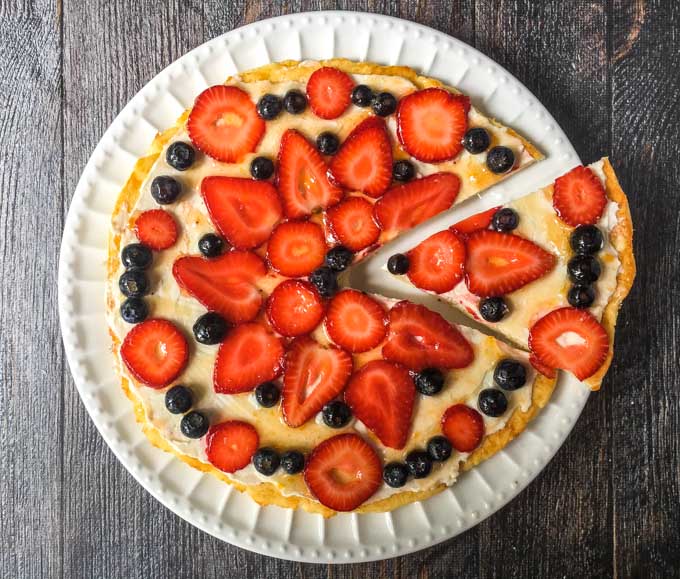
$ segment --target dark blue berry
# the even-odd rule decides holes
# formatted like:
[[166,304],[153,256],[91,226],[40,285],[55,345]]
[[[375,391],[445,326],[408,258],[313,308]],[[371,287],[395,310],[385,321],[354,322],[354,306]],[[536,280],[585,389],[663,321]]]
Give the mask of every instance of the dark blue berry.
[[599,277],[601,273],[601,267],[597,258],[591,255],[576,255],[570,259],[567,265],[567,269],[570,280],[574,283],[579,284],[590,284],[596,281]]
[[504,390],[515,390],[521,388],[526,382],[526,369],[524,365],[517,361],[509,358],[500,361],[495,367],[493,376],[496,384]]
[[481,315],[483,319],[489,322],[498,322],[506,315],[509,310],[507,305],[502,297],[488,297],[480,300],[479,309]]
[[121,293],[127,297],[140,297],[146,295],[149,289],[149,282],[143,270],[132,269],[124,272],[119,279],[119,286]]
[[212,345],[222,342],[228,329],[228,324],[222,316],[214,312],[208,312],[198,318],[194,324],[192,329],[196,340],[201,344]]
[[174,203],[182,192],[182,187],[180,182],[172,177],[168,176],[159,176],[154,178],[150,188],[152,196],[156,202],[162,205]]
[[278,454],[273,448],[264,447],[257,450],[253,455],[252,460],[254,468],[260,473],[266,476],[270,476],[274,474],[279,467],[280,463],[280,458]]
[[353,254],[349,249],[339,244],[328,251],[325,257],[325,264],[331,269],[336,272],[344,271],[352,262],[353,258]]
[[573,251],[578,254],[593,254],[599,251],[603,245],[603,237],[599,228],[594,225],[582,225],[575,228],[570,237],[570,244]]
[[388,271],[394,275],[402,275],[407,273],[410,265],[408,257],[406,255],[398,253],[398,254],[391,255],[387,262],[387,267]]
[[451,456],[452,450],[452,445],[446,437],[439,435],[441,436],[436,436],[430,439],[427,444],[427,451],[430,457],[434,461],[438,461],[442,462],[447,460]]
[[492,228],[500,232],[506,232],[516,229],[519,224],[519,216],[516,211],[510,208],[502,208],[495,212],[492,219]]
[[176,385],[168,390],[165,395],[165,406],[168,411],[173,414],[182,414],[190,410],[193,403],[193,396],[190,389],[183,385]]
[[307,108],[307,98],[302,92],[293,89],[287,92],[283,100],[283,105],[286,111],[291,114],[301,114]]
[[574,284],[569,290],[567,296],[568,301],[571,306],[581,309],[589,308],[594,302],[596,295],[594,288],[590,285],[584,284]]
[[209,428],[209,420],[202,412],[196,411],[191,411],[183,416],[180,423],[181,432],[188,438],[197,439],[203,437],[207,432]]
[[255,158],[251,161],[250,168],[250,172],[253,177],[258,180],[265,180],[270,178],[274,173],[275,167],[273,161],[266,157],[260,156]]
[[273,407],[278,401],[280,397],[280,391],[277,385],[272,382],[267,381],[258,385],[255,390],[255,396],[257,401],[260,406],[267,408]]
[[346,403],[336,400],[325,405],[322,410],[322,417],[325,424],[332,428],[341,428],[348,424],[352,415],[350,408]]
[[503,415],[507,409],[507,399],[505,395],[501,390],[495,389],[484,389],[479,393],[478,400],[478,407],[481,412],[487,416],[496,417]]
[[389,486],[393,488],[399,488],[404,486],[408,480],[409,470],[405,464],[397,462],[390,462],[383,467],[383,481]]
[[482,128],[471,128],[466,133],[463,139],[463,146],[470,154],[479,154],[486,150],[490,144],[490,137],[488,131]]
[[513,151],[507,147],[501,146],[496,146],[489,150],[486,161],[488,168],[494,173],[499,174],[507,172],[512,168],[515,162],[515,157]]
[[153,257],[151,249],[140,243],[133,243],[124,247],[121,253],[121,262],[125,268],[129,268],[146,269],[151,265]]
[[195,150],[191,145],[185,142],[178,141],[171,144],[166,151],[166,160],[168,164],[177,170],[182,171],[189,169],[195,160]]
[[431,396],[440,392],[444,385],[445,380],[444,376],[440,370],[436,368],[425,368],[415,375],[414,383],[417,391],[424,395]]
[[131,297],[123,301],[120,307],[120,313],[123,320],[128,323],[133,324],[140,323],[146,319],[149,313],[148,306],[144,299],[140,297]]
[[383,92],[375,96],[372,101],[372,109],[376,115],[384,117],[388,116],[394,113],[397,107],[397,99],[391,93]]
[[426,477],[431,473],[432,465],[431,459],[428,453],[422,450],[414,450],[407,454],[406,459],[406,466],[413,477],[417,479]]
[[273,120],[282,112],[283,106],[281,98],[272,94],[266,94],[257,102],[257,111],[260,117],[265,120]]
[[304,469],[305,461],[304,455],[298,451],[293,450],[291,451],[287,451],[282,454],[280,458],[280,465],[284,472],[290,475],[296,474],[300,472]]
[[199,239],[198,246],[200,252],[206,257],[210,258],[219,256],[222,252],[224,247],[224,240],[219,236],[213,233],[209,233],[204,235]]
[[353,90],[351,94],[351,99],[353,104],[359,107],[367,107],[371,104],[374,97],[374,93],[368,86],[364,85],[357,85]]
[[393,168],[393,179],[397,181],[404,182],[410,181],[415,177],[416,171],[414,165],[410,161],[406,160],[401,160],[394,163]]
[[334,155],[337,151],[340,145],[338,137],[334,133],[327,131],[319,134],[316,140],[317,149],[324,155]]
[[338,285],[335,273],[329,266],[321,266],[311,273],[308,278],[310,283],[314,285],[321,296],[327,298],[331,297],[338,291]]

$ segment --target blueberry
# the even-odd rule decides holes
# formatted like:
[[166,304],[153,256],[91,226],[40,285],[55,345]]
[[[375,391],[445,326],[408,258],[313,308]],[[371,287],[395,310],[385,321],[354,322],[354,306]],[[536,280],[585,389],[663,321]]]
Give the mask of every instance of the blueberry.
[[265,180],[270,178],[274,173],[275,167],[273,161],[266,157],[260,156],[255,158],[251,161],[250,168],[250,173],[252,177],[258,180]]
[[506,232],[516,229],[519,224],[519,216],[516,211],[510,208],[502,208],[495,212],[492,219],[492,228],[500,232]]
[[280,397],[280,391],[277,385],[272,382],[267,381],[258,385],[255,390],[255,396],[257,401],[260,406],[267,408],[273,407],[278,401]]
[[146,269],[151,265],[153,257],[151,249],[140,243],[133,243],[124,247],[121,253],[121,261],[124,267],[129,268]]
[[367,107],[371,104],[374,97],[374,93],[372,91],[368,86],[364,85],[357,85],[353,90],[351,94],[351,99],[353,104],[359,107]]
[[403,254],[393,254],[388,260],[387,264],[387,268],[389,272],[395,275],[402,275],[407,273],[409,268],[409,260],[407,256]]
[[193,403],[193,396],[191,390],[187,387],[183,385],[176,385],[168,390],[165,395],[165,406],[168,411],[173,414],[182,414],[188,411],[191,407]]
[[416,173],[414,165],[410,161],[406,160],[401,160],[394,163],[393,168],[393,179],[397,181],[404,182],[410,181],[414,178]]
[[508,358],[500,361],[495,367],[493,376],[496,384],[504,390],[515,390],[521,388],[526,382],[526,368],[520,362]]
[[266,94],[257,102],[257,111],[260,117],[265,120],[274,120],[282,111],[283,107],[283,103],[280,97],[270,94]]
[[341,401],[335,400],[337,401],[332,401],[324,406],[322,410],[322,417],[325,424],[332,428],[341,428],[348,424],[352,415],[351,410],[347,404]]
[[202,412],[196,411],[191,411],[183,416],[180,423],[181,432],[188,438],[197,439],[203,437],[207,432],[209,428],[209,420]]
[[471,128],[466,133],[463,139],[463,146],[470,154],[479,154],[486,150],[490,144],[490,137],[488,131],[482,128]]
[[336,272],[344,271],[352,262],[353,258],[353,254],[349,249],[339,244],[328,251],[325,257],[325,264],[331,269]]
[[305,457],[301,452],[293,450],[291,451],[287,451],[282,454],[280,458],[280,464],[284,472],[291,475],[299,473],[304,469],[305,461]]
[[201,344],[212,345],[222,342],[228,329],[228,324],[222,316],[215,312],[207,312],[198,318],[194,324],[192,329],[196,340]]
[[507,409],[507,399],[504,393],[499,389],[485,389],[480,392],[478,398],[478,407],[480,411],[488,416],[495,417],[501,416]]
[[406,465],[413,477],[418,479],[427,477],[430,473],[432,468],[432,463],[429,455],[427,452],[420,450],[414,450],[407,454],[406,459]]
[[446,437],[439,435],[441,436],[436,436],[430,439],[427,444],[427,451],[430,457],[434,461],[438,461],[442,462],[447,460],[451,456],[452,450],[452,445]]
[[156,202],[162,205],[174,203],[182,192],[182,187],[180,182],[172,177],[168,176],[159,176],[154,178],[150,188],[152,196]]
[[479,311],[483,319],[489,322],[498,322],[508,313],[509,309],[502,297],[488,297],[480,300],[479,307]]
[[425,368],[416,374],[414,381],[417,391],[424,395],[431,396],[440,392],[444,385],[445,380],[444,376],[440,370],[436,368]]
[[603,237],[599,228],[594,225],[582,225],[575,228],[570,237],[570,245],[574,252],[578,254],[594,254],[602,248],[603,244]]
[[128,323],[133,324],[140,323],[146,319],[149,313],[148,306],[144,299],[140,297],[131,297],[123,301],[120,307],[120,313],[123,320]]
[[321,266],[311,273],[308,278],[309,282],[313,284],[322,297],[329,298],[333,296],[338,291],[338,285],[335,273],[329,266]]
[[489,169],[494,173],[499,174],[507,172],[513,167],[515,161],[515,157],[512,150],[503,146],[496,146],[489,150],[486,162]]
[[570,259],[567,265],[567,269],[570,280],[574,283],[581,284],[590,284],[596,281],[599,277],[601,273],[601,267],[599,261],[593,255],[576,255]]
[[224,247],[224,240],[219,236],[213,233],[209,233],[204,235],[199,239],[198,246],[199,251],[206,257],[210,258],[219,256],[222,252]]
[[574,284],[569,290],[567,296],[568,301],[571,306],[581,309],[589,308],[593,303],[596,296],[595,291],[591,285],[583,284]]
[[409,474],[409,470],[405,464],[397,462],[390,462],[383,467],[383,481],[389,486],[393,488],[398,488],[402,487],[406,484]]
[[127,297],[140,297],[146,295],[149,289],[149,281],[145,274],[142,270],[132,269],[124,272],[119,279],[119,286],[121,293]]
[[293,89],[287,92],[283,100],[283,106],[288,113],[293,114],[300,114],[307,108],[307,98],[302,92]]
[[337,136],[333,133],[329,131],[320,133],[316,140],[317,149],[324,155],[334,155],[337,151],[339,147],[339,140]]
[[177,170],[182,171],[189,169],[195,160],[195,150],[191,145],[185,142],[178,141],[171,144],[166,151],[166,160],[168,164]]
[[278,454],[273,448],[264,447],[257,450],[253,455],[252,460],[254,468],[260,473],[266,476],[270,476],[274,474],[279,467],[280,463],[280,458]]
[[374,97],[371,104],[373,110],[376,115],[384,117],[388,116],[394,113],[397,107],[397,100],[391,93],[383,92]]

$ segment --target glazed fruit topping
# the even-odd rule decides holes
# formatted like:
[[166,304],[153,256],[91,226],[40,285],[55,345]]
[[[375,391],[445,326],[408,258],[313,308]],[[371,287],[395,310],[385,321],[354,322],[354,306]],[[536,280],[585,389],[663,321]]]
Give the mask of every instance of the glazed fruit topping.
[[333,119],[340,116],[350,104],[352,91],[354,87],[354,83],[351,77],[340,70],[330,67],[322,67],[314,72],[308,79],[306,91],[311,109],[318,117],[325,119]]
[[263,120],[273,120],[279,116],[283,109],[283,103],[281,98],[276,95],[270,94],[264,94],[257,103],[257,113]]
[[331,298],[338,291],[338,284],[335,272],[329,266],[323,266],[314,270],[309,276],[309,282],[313,284],[321,296],[325,298]]
[[440,294],[452,290],[463,278],[466,252],[465,245],[457,235],[449,230],[444,230],[429,237],[408,252],[409,267],[407,275],[410,281],[418,288]]
[[392,170],[392,176],[395,181],[404,182],[410,181],[415,178],[416,172],[414,165],[410,161],[406,160],[401,160],[394,163]]
[[481,442],[484,435],[484,423],[483,418],[478,411],[464,404],[457,404],[448,408],[444,413],[441,420],[443,434],[448,440],[456,451],[464,453],[471,452],[478,447]]
[[374,97],[374,93],[368,86],[364,85],[356,85],[351,94],[351,100],[353,104],[357,106],[362,108],[370,106]]
[[333,132],[326,131],[319,134],[316,140],[316,146],[320,153],[324,155],[334,155],[338,151],[340,144],[338,137]]
[[131,243],[124,247],[121,253],[121,262],[125,268],[146,269],[151,265],[153,258],[151,250],[146,246],[140,243]]
[[187,437],[187,438],[196,439],[202,438],[208,432],[209,426],[209,421],[206,415],[199,411],[191,411],[183,416],[180,422],[180,429],[183,435]]
[[577,254],[593,254],[599,251],[603,245],[603,237],[599,228],[594,225],[582,225],[575,228],[570,237],[570,244],[573,251]]
[[161,250],[169,248],[176,242],[178,235],[178,228],[176,223],[171,214],[161,209],[146,210],[138,216],[135,221],[135,231],[137,236],[141,243],[154,250]]
[[328,251],[325,257],[324,264],[337,273],[343,271],[352,264],[353,257],[353,253],[346,247],[342,245],[338,245]]
[[607,201],[607,196],[604,188],[600,180],[590,168],[578,166],[556,180],[554,185],[553,200],[553,206],[560,219],[569,225],[574,226],[595,224],[600,219]]
[[331,229],[338,240],[348,248],[354,251],[359,251],[368,247],[377,241],[380,234],[380,230],[373,217],[373,205],[363,197],[352,196],[347,198],[337,205],[328,210],[327,216]]
[[417,373],[414,378],[416,390],[420,393],[427,396],[433,396],[439,393],[442,389],[445,383],[445,378],[443,373],[437,368],[425,368]]
[[149,311],[147,303],[140,297],[129,297],[122,302],[120,308],[120,313],[123,320],[128,323],[135,324],[142,322],[148,317]]
[[384,307],[378,302],[369,296],[359,291],[348,289],[340,292],[334,296],[329,305],[325,322],[326,331],[331,339],[338,345],[347,351],[355,353],[368,351],[377,346],[383,341],[387,333],[386,323],[387,315]]
[[259,180],[265,180],[270,178],[274,174],[275,168],[273,161],[267,157],[260,156],[255,158],[251,161],[250,168],[250,173],[253,178]]
[[167,148],[166,155],[166,160],[168,164],[178,171],[184,171],[190,168],[193,164],[195,160],[195,151],[191,145],[184,142],[178,141],[173,143]]
[[287,474],[292,475],[302,472],[305,465],[305,456],[299,451],[292,450],[284,452],[281,456],[280,461],[282,470]]
[[340,400],[334,400],[325,405],[322,410],[322,418],[324,423],[331,428],[342,428],[348,424],[352,417],[352,412],[349,406],[344,402]]
[[175,385],[166,392],[164,400],[166,408],[171,414],[182,414],[189,411],[193,403],[193,396],[191,390],[187,387],[183,385]]
[[503,298],[499,297],[487,297],[481,299],[479,303],[479,310],[480,314],[485,321],[493,323],[499,322],[506,316],[509,311],[509,309]]
[[271,476],[278,470],[280,463],[280,455],[273,449],[268,447],[259,448],[253,455],[252,460],[254,468],[260,473],[266,476]]
[[280,391],[278,387],[274,382],[267,381],[258,385],[255,390],[255,396],[259,405],[265,408],[270,408],[276,405],[280,397]]
[[427,451],[430,457],[434,461],[443,462],[450,458],[452,451],[452,443],[444,436],[435,436],[428,441],[427,446]]
[[147,294],[149,289],[149,281],[144,271],[136,269],[131,269],[124,272],[119,279],[119,289],[123,295],[130,298],[141,297]]
[[508,404],[506,396],[501,390],[490,388],[480,391],[478,398],[478,407],[481,412],[490,417],[498,417],[503,415],[507,409]]
[[309,222],[298,222],[290,221],[279,224],[270,237],[267,248],[267,257],[273,268],[283,275],[290,277],[297,277],[310,274],[313,270],[323,264],[327,248],[324,237],[323,231],[319,225]]
[[513,167],[515,163],[515,156],[513,152],[510,148],[502,146],[496,146],[489,150],[486,161],[487,166],[492,173],[501,174],[509,172]]
[[389,462],[383,469],[383,481],[389,486],[393,488],[401,488],[406,484],[409,475],[409,471],[405,464],[397,462]]
[[494,381],[501,389],[512,391],[520,388],[525,385],[527,377],[526,370],[523,364],[516,360],[510,359],[503,359],[497,363],[493,375]]
[[541,374],[551,379],[555,378],[557,374],[556,370],[546,365],[542,362],[538,358],[534,353],[530,353],[529,361],[536,371],[537,371]]
[[430,473],[432,469],[432,462],[428,452],[421,450],[413,450],[407,454],[405,461],[408,469],[410,473],[414,478],[418,479],[427,477]]
[[592,286],[584,284],[575,284],[568,290],[567,297],[568,303],[574,307],[582,309],[591,307],[590,306],[594,303],[596,295],[594,288]]
[[209,462],[223,472],[233,473],[247,466],[259,445],[259,437],[254,427],[247,423],[240,421],[228,421],[214,425],[209,429],[206,439],[206,455]]
[[502,232],[512,231],[518,227],[519,223],[519,216],[516,211],[511,208],[500,208],[493,216],[491,225],[494,230]]
[[286,280],[277,286],[268,298],[267,309],[268,318],[274,329],[279,333],[285,336],[297,336],[310,333],[322,320],[324,313],[324,306],[320,297],[314,286],[307,281],[297,280]]
[[450,229],[464,238],[469,234],[479,230],[488,229],[494,216],[499,208],[494,206],[493,208],[471,216],[453,225]]
[[216,257],[221,254],[224,248],[224,240],[219,236],[213,233],[209,233],[204,235],[199,239],[198,248],[201,254],[208,258]]
[[384,117],[391,115],[396,111],[398,103],[397,99],[390,92],[381,92],[373,97],[371,104],[372,109],[375,114],[379,116]]
[[567,271],[570,279],[573,283],[582,284],[590,284],[594,282],[600,277],[601,271],[601,267],[597,258],[591,255],[576,255],[570,259],[567,265]]
[[466,132],[462,142],[464,148],[471,154],[478,154],[483,152],[490,146],[490,137],[488,131],[480,127],[476,127],[470,129]]
[[301,114],[307,108],[307,97],[300,91],[294,89],[288,91],[284,97],[283,101],[283,105],[286,111],[291,114]]
[[158,176],[151,182],[150,191],[152,196],[156,202],[162,205],[171,204],[175,202],[182,192],[182,186],[180,182],[172,177],[168,176]]
[[228,329],[228,324],[222,316],[215,312],[208,312],[199,317],[194,324],[192,329],[196,340],[201,344],[212,345],[220,343],[224,338]]
[[391,256],[390,257],[387,262],[387,267],[388,271],[394,275],[402,275],[407,273],[410,267],[410,263],[407,255],[398,253]]

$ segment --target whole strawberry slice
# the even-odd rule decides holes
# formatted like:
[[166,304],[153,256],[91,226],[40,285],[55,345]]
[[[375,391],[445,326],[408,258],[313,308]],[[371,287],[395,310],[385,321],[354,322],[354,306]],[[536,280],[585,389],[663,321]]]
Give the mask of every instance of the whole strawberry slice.
[[315,71],[308,80],[306,90],[307,95],[311,109],[318,117],[325,119],[333,119],[339,117],[349,106],[354,83],[351,77],[338,69],[330,67],[322,67]]
[[153,388],[163,388],[176,379],[185,368],[188,358],[188,344],[184,336],[174,324],[166,320],[160,319],[148,319],[134,327],[126,336],[121,346],[120,353],[123,361],[134,377],[142,383]]
[[304,480],[311,493],[324,505],[336,511],[352,511],[371,497],[382,486],[382,464],[375,450],[357,434],[348,433],[334,436],[324,441],[315,448],[308,458],[304,472]]
[[459,331],[438,314],[429,310],[423,306],[404,301],[396,304],[389,312],[389,330],[387,340],[382,348],[383,358],[402,364],[415,372],[428,367],[451,368],[462,368],[468,366],[474,358],[473,348]]
[[272,325],[276,331],[285,336],[297,336],[310,333],[322,320],[324,313],[324,308],[321,298],[313,285],[305,281],[295,280],[286,280],[277,286],[269,297],[267,305],[267,315]]
[[467,453],[472,451],[479,446],[484,435],[484,423],[483,418],[478,411],[464,404],[457,404],[448,408],[442,416],[442,431],[451,444],[458,452]]
[[570,225],[574,226],[598,223],[607,202],[606,192],[600,180],[590,168],[579,166],[555,180],[553,195],[553,206],[561,220]]
[[247,323],[238,326],[231,331],[220,345],[215,363],[213,377],[214,388],[217,393],[232,394],[250,391],[263,382],[273,379],[281,373],[285,353],[282,341],[259,323]]
[[407,368],[384,360],[372,360],[352,376],[345,391],[345,400],[357,418],[363,422],[380,440],[386,446],[399,449],[405,447],[411,423],[411,417],[415,396],[415,387]]
[[169,248],[176,242],[178,235],[178,228],[176,223],[171,214],[161,209],[154,209],[145,211],[139,215],[135,221],[135,232],[140,242],[152,249],[157,250],[161,250]]
[[368,351],[377,346],[383,341],[387,333],[386,323],[387,317],[384,307],[378,302],[364,293],[354,290],[343,290],[335,295],[329,305],[325,322],[326,331],[333,342],[348,351],[355,353]]
[[233,420],[224,422],[211,426],[206,436],[206,454],[209,462],[221,471],[231,473],[238,471],[248,465],[259,444],[259,435],[253,426],[245,422]]
[[556,369],[548,366],[543,363],[534,353],[531,353],[529,357],[529,361],[536,371],[537,371],[541,374],[551,379],[556,377],[557,373]]
[[285,132],[282,138],[278,158],[278,186],[286,216],[290,218],[297,218],[302,217],[335,204],[341,200],[343,193],[340,188],[330,183],[327,174],[328,169],[325,162],[317,150],[297,131],[290,129]]
[[254,319],[259,312],[263,299],[256,283],[267,274],[266,266],[261,258],[251,252],[235,250],[209,260],[199,256],[187,256],[177,259],[173,266],[173,275],[180,288],[195,298],[208,309],[219,313],[230,323],[239,323]]
[[296,340],[287,354],[282,395],[282,409],[285,422],[293,428],[301,426],[321,410],[324,405],[341,393],[352,371],[353,364],[351,356],[339,348],[322,346],[310,338],[303,337]]
[[387,191],[382,198],[377,201],[374,207],[374,214],[379,226],[386,234],[389,240],[400,232],[411,228],[447,209],[452,205],[458,194],[460,186],[460,179],[452,173],[436,173],[393,188]]
[[479,230],[488,229],[494,215],[500,207],[493,207],[486,211],[475,214],[451,226],[450,229],[463,238],[469,234]]
[[410,155],[423,162],[436,163],[452,159],[458,155],[462,149],[461,142],[467,130],[467,116],[470,106],[470,102],[467,96],[453,94],[441,88],[429,88],[412,93],[400,100],[397,112],[397,133],[399,140]]
[[470,292],[481,297],[500,296],[510,293],[545,275],[553,269],[556,261],[553,255],[530,241],[516,235],[489,230],[481,230],[469,235],[466,246],[467,252],[465,267],[467,286]]
[[380,234],[380,229],[373,218],[373,204],[363,197],[351,196],[341,202],[327,211],[327,218],[334,234],[345,247],[355,252],[370,246],[377,241]]
[[226,163],[240,162],[246,154],[254,151],[265,132],[265,122],[258,116],[255,105],[246,92],[239,88],[232,86],[217,85],[207,89],[198,96],[187,121],[187,129],[191,140],[196,147],[209,156]]
[[354,191],[360,191],[372,197],[378,197],[386,191],[392,180],[392,148],[384,121],[379,117],[373,116],[367,118],[354,128],[342,145],[330,164],[330,172],[333,180],[346,189]]
[[580,380],[584,380],[594,374],[607,358],[610,342],[607,333],[601,324],[587,311],[569,307],[565,307],[553,311],[541,318],[531,327],[529,337],[529,349],[542,364],[550,368],[558,368],[571,372]]
[[290,221],[279,224],[271,235],[267,248],[267,257],[273,268],[283,275],[290,277],[297,277],[307,275],[323,263],[326,251],[326,245],[322,228],[317,224],[309,222],[298,222]]
[[464,244],[456,234],[449,230],[444,230],[431,236],[408,252],[409,266],[407,275],[410,281],[417,287],[421,289],[441,294],[451,290],[463,279],[466,249]]
[[223,176],[210,176],[203,179],[201,186],[201,193],[211,219],[215,226],[231,245],[239,249],[255,248],[268,239],[275,225],[282,217],[282,207],[276,190],[270,182],[249,179]]

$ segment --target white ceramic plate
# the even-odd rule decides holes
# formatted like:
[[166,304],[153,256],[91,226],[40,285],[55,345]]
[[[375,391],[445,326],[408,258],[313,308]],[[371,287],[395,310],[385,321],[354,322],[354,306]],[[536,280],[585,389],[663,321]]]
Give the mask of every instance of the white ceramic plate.
[[320,12],[279,17],[239,28],[198,47],[162,71],[131,100],[106,131],[90,159],[77,186],[66,221],[59,264],[59,308],[64,345],[74,380],[85,406],[108,445],[128,471],[160,502],[190,523],[223,540],[263,554],[307,562],[350,562],[374,560],[411,553],[462,533],[509,502],[541,471],[569,434],[588,397],[588,391],[573,379],[563,376],[552,400],[526,431],[501,452],[460,478],[457,484],[427,501],[415,503],[386,514],[342,514],[325,521],[321,516],[269,506],[260,507],[246,495],[151,446],[134,420],[132,406],[119,387],[105,319],[105,261],[109,219],[114,203],[137,158],[144,154],[158,131],[170,126],[205,87],[222,82],[230,75],[275,61],[345,57],[353,60],[406,65],[461,89],[486,113],[517,129],[545,152],[546,160],[516,175],[480,198],[442,215],[390,245],[353,273],[354,284],[396,296],[413,295],[420,301],[428,301],[389,278],[381,268],[387,256],[476,211],[521,195],[548,183],[580,161],[573,148],[550,114],[518,80],[485,56],[460,41],[420,25],[384,16],[345,12]]

